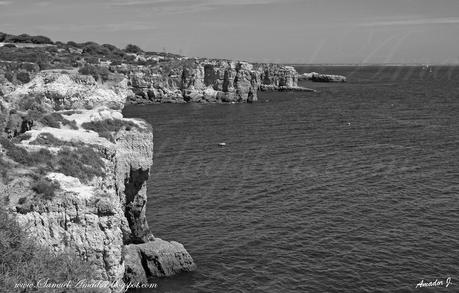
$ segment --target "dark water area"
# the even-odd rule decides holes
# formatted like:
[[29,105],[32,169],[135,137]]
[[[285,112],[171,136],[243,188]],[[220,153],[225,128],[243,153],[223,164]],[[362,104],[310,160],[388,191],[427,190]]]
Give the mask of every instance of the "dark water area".
[[[459,289],[459,67],[440,67],[424,70],[420,67],[296,67],[300,73],[313,71],[347,75],[348,83],[324,84],[305,82],[301,85],[318,89],[319,93],[260,93],[259,103],[227,105],[172,104],[128,106],[123,113],[127,116],[144,118],[153,125],[155,147],[154,164],[148,184],[148,222],[157,237],[183,243],[198,265],[198,271],[156,281],[159,287],[148,292],[454,292]],[[445,281],[449,276],[454,284],[430,289],[415,289],[420,281]],[[227,147],[218,147],[219,142],[227,142]]]

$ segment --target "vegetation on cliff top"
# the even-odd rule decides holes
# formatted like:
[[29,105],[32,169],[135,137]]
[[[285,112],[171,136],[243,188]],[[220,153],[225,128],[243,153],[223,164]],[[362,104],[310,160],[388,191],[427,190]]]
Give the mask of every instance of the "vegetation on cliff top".
[[[62,147],[56,154],[52,154],[47,148],[42,148],[38,151],[30,152],[24,148],[15,144],[6,138],[0,137],[0,144],[5,150],[6,156],[17,163],[31,168],[37,175],[41,174],[41,176],[49,172],[56,172],[61,173],[67,176],[71,176],[79,179],[83,182],[88,182],[96,176],[100,177],[104,175],[104,171],[105,165],[100,155],[93,148],[80,143],[70,143],[64,142],[47,133],[44,139],[42,135],[37,138],[38,142],[46,141],[46,146]],[[7,166],[3,163],[0,168],[4,168]],[[37,140],[31,143],[37,145]],[[7,176],[8,170],[5,170]],[[49,195],[50,193],[44,194]]]
[[61,124],[65,126],[69,126],[70,128],[75,130],[78,129],[78,128],[75,121],[71,121],[66,119],[59,113],[53,113],[43,116],[39,121],[45,125],[54,128],[60,128]]
[[31,36],[27,34],[15,35],[8,34],[0,32],[0,42],[11,43],[22,43],[43,44],[53,44],[53,43],[50,38],[43,36]]
[[113,142],[114,142],[114,134],[123,128],[128,131],[134,128],[141,130],[143,128],[139,128],[137,124],[131,121],[118,119],[104,119],[106,120],[95,121],[83,123],[82,126],[83,128],[97,132],[100,136],[105,138]]
[[[175,54],[160,52],[146,52],[137,46],[131,44],[127,45],[125,49],[120,49],[113,45],[107,44],[100,45],[100,44],[93,42],[76,43],[71,41],[66,43],[58,42],[53,42],[48,38],[40,36],[29,36],[25,34],[18,36],[0,33],[0,42],[12,43],[39,44],[49,44],[49,46],[35,47],[37,46],[24,47],[6,46],[0,47],[0,60],[18,62],[31,62],[39,65],[40,70],[49,69],[81,68],[88,64],[98,67],[102,63],[108,61],[113,65],[127,64],[138,65],[155,65],[157,61],[166,62],[182,57],[182,56]],[[137,58],[136,55],[142,55],[142,58]],[[27,80],[24,75],[20,78]]]

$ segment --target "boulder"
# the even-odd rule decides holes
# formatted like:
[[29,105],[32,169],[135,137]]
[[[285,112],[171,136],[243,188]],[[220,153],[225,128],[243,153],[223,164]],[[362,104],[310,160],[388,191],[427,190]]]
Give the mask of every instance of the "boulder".
[[181,272],[188,272],[196,270],[196,265],[191,257],[182,244],[174,241],[168,242],[156,237],[154,240],[141,244],[134,244],[126,245],[124,250],[125,252],[124,258],[125,262],[125,282],[147,282],[149,277],[166,277],[174,275]]

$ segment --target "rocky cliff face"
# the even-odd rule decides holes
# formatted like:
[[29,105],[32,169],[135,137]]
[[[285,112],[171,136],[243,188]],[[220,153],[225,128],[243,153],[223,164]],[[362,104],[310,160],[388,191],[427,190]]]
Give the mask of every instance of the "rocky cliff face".
[[[95,279],[117,282],[136,280],[147,281],[146,277],[171,275],[178,272],[194,270],[195,266],[192,259],[182,246],[156,239],[149,231],[145,216],[147,199],[146,188],[153,156],[153,134],[150,126],[143,121],[123,118],[120,111],[124,105],[128,89],[127,82],[100,85],[93,78],[68,72],[40,72],[30,82],[18,87],[2,99],[0,124],[6,127],[10,140],[1,137],[0,154],[1,163],[9,165],[0,178],[0,191],[10,211],[16,215],[16,219],[39,243],[56,251],[72,251],[93,265]],[[142,251],[142,257],[134,258],[132,251]],[[145,258],[151,259],[147,268],[142,265]],[[160,255],[168,255],[168,262],[162,262]]]
[[[228,103],[253,102],[258,100],[258,90],[290,90],[297,91],[302,90],[309,91],[311,90],[298,87],[298,74],[293,67],[273,64],[252,64],[247,62],[216,59],[177,59],[155,65],[135,65],[131,64],[107,65],[111,72],[123,75],[128,81],[128,103],[135,103]],[[7,95],[15,85],[27,83],[41,70],[37,64],[22,62],[0,62],[0,83],[4,86],[0,87],[0,91]]]
[[133,94],[128,101],[132,103],[183,103],[187,102],[206,103],[255,102],[258,98],[258,90],[311,90],[298,87],[298,74],[294,68],[289,66],[266,64],[252,64],[245,62],[221,60],[207,60],[190,59],[174,63],[168,68],[150,68],[142,66],[118,66],[111,69],[126,75],[130,82]]

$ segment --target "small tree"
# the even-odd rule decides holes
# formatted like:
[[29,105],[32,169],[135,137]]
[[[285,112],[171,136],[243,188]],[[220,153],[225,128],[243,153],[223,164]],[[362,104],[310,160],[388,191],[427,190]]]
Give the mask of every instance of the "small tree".
[[134,53],[136,54],[141,53],[144,51],[139,47],[137,46],[132,44],[128,44],[125,49],[125,52],[130,53]]

